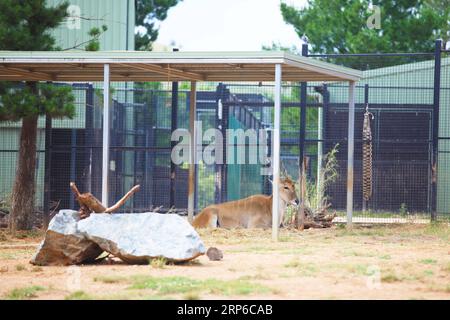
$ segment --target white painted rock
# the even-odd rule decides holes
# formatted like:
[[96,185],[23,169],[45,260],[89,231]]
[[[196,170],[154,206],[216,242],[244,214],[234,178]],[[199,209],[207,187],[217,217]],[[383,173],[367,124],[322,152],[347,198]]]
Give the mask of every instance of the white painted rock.
[[99,247],[117,257],[128,263],[147,263],[152,258],[163,257],[171,261],[187,261],[195,258],[205,253],[205,248],[203,243],[195,229],[183,218],[175,214],[163,214],[148,212],[147,213],[129,214],[92,214],[89,218],[79,221],[77,227],[79,231],[88,239],[96,243]]
[[37,251],[30,262],[36,265],[70,265],[91,262],[100,255],[103,251],[97,244],[89,240],[82,234],[78,231],[77,224],[80,219],[77,211],[69,210],[60,210],[56,216],[52,219],[50,223],[44,239],[39,246]]

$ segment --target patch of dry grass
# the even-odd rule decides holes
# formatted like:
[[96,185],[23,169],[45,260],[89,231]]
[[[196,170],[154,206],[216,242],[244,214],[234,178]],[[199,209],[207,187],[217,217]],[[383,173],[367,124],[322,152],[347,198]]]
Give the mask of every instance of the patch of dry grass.
[[127,281],[127,278],[122,276],[119,276],[110,275],[106,276],[102,276],[94,277],[93,280],[95,282],[99,282],[107,284],[121,283]]
[[181,276],[161,277],[155,277],[139,275],[132,278],[132,284],[128,289],[143,290],[148,289],[154,291],[157,295],[178,294],[190,295],[204,293],[223,295],[247,295],[257,293],[267,293],[271,291],[270,289],[259,284],[239,279],[235,280],[220,280],[212,278],[208,278],[203,280],[199,280]]
[[163,257],[158,257],[150,260],[149,263],[152,268],[157,268],[161,269],[165,268],[165,267],[168,263],[167,259]]
[[28,241],[38,241],[43,238],[44,234],[45,234],[45,230],[41,229],[36,229],[24,231],[16,231],[16,235],[12,235],[10,231],[7,229],[0,229],[0,243],[6,243],[4,242],[12,243],[25,240]]
[[46,290],[45,289],[45,288],[41,286],[27,286],[29,287],[16,288],[8,292],[5,296],[6,299],[11,300],[25,300],[35,298],[37,297],[37,292]]

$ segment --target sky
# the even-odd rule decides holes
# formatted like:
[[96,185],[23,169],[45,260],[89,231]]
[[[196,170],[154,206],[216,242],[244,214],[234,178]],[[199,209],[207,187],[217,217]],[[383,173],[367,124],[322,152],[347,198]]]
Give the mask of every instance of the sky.
[[[184,0],[169,10],[167,18],[160,24],[159,35],[156,43],[168,46],[174,46],[183,51],[261,51],[263,45],[269,46],[274,42],[286,47],[301,46],[301,42],[293,27],[284,22],[279,8],[280,0]],[[303,7],[307,0],[284,0],[285,3],[299,7]]]

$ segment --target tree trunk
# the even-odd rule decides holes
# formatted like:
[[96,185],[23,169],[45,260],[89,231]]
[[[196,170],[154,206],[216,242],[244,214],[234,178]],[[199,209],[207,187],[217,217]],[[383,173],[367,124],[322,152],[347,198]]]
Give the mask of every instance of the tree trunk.
[[18,163],[12,195],[12,199],[10,219],[10,228],[13,233],[17,230],[28,230],[32,227],[30,222],[34,209],[35,187],[36,153],[36,143],[38,116],[34,115],[22,119],[22,126],[20,136],[20,144],[18,158]]

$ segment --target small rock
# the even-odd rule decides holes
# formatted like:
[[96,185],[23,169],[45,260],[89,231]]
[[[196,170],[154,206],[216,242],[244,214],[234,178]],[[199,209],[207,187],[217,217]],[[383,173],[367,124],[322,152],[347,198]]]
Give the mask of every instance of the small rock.
[[223,255],[222,251],[215,247],[211,247],[207,250],[206,254],[211,261],[219,261],[223,259]]

